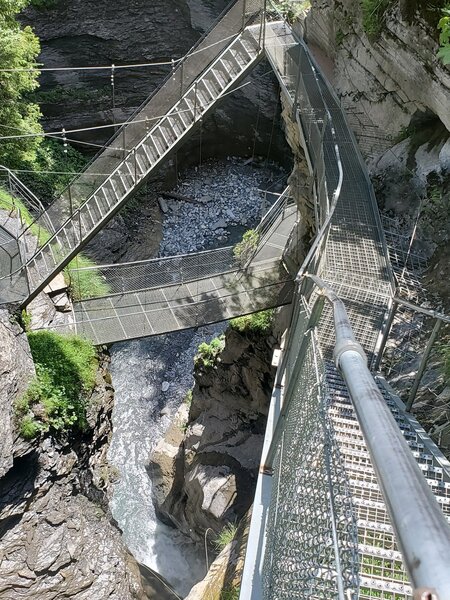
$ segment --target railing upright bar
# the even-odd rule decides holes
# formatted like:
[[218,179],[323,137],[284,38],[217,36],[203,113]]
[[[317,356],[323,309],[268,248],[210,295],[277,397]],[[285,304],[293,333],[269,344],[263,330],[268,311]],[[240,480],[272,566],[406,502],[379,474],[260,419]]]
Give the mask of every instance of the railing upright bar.
[[418,389],[426,367],[432,348],[441,328],[443,321],[440,319],[436,319],[434,326],[422,356],[419,367],[409,394],[408,400],[405,406],[406,411],[410,412],[414,403]]
[[382,359],[384,352],[391,330],[394,319],[398,309],[398,304],[394,302],[393,303],[389,312],[379,349],[378,350],[375,362],[373,367],[376,372],[379,369]]

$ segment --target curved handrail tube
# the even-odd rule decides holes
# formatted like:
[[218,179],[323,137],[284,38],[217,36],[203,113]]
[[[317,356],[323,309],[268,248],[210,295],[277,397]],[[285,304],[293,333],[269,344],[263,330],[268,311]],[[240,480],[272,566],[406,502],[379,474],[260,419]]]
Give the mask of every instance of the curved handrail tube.
[[450,528],[431,490],[421,472],[412,453],[382,396],[368,367],[362,347],[356,342],[344,304],[329,286],[318,277],[307,273],[303,275],[312,280],[319,289],[319,293],[332,305],[335,326],[336,342],[334,357],[346,383],[386,504],[408,574],[415,590],[414,600],[450,600],[450,572],[448,560],[450,553]]

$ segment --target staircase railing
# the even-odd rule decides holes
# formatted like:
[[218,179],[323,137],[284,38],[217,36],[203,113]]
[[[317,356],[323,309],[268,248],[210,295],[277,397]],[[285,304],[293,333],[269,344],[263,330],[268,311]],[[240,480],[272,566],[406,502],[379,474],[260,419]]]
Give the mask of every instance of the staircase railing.
[[[182,97],[186,90],[220,52],[248,25],[252,23],[261,12],[264,5],[264,0],[239,0],[226,9],[183,59],[174,64],[174,67],[163,82],[130,118],[112,137],[107,143],[104,148],[67,187],[65,191],[47,207],[45,211],[56,229],[90,195],[124,159],[132,153],[135,146],[145,137],[155,121],[165,115],[170,108]],[[41,220],[41,215],[37,215],[36,221]],[[120,148],[115,144],[120,139]]]
[[[320,589],[325,598],[358,599],[358,539],[355,522],[349,517],[353,510],[342,458],[336,446],[334,429],[328,418],[332,398],[327,390],[327,365],[321,352],[320,323],[325,300],[332,307],[336,342],[333,357],[345,380],[378,480],[414,592],[414,600],[450,600],[450,571],[447,564],[450,551],[450,527],[367,366],[367,359],[362,346],[356,341],[343,301],[317,276],[305,274],[297,289],[288,343],[284,351],[292,354],[293,362],[285,361],[279,368],[276,380],[284,385],[283,402],[263,455],[261,473],[271,481],[271,499],[269,503],[267,484],[264,495],[268,508],[265,517],[254,509],[255,517],[249,536],[249,561],[244,570],[241,598],[254,599],[263,591],[264,598],[314,597]],[[257,540],[261,522],[266,523],[265,551],[256,556]],[[264,573],[254,596],[255,571]],[[307,279],[316,291],[304,297]],[[258,559],[262,563],[255,569]]]

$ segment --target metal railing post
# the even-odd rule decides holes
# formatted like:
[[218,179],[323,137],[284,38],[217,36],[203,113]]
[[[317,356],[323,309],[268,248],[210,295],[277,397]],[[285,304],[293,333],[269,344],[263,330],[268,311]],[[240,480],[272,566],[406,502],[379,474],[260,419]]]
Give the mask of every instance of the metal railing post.
[[435,323],[429,339],[424,352],[408,398],[408,400],[405,406],[406,411],[410,412],[411,410],[424,372],[434,343],[442,325],[442,320],[438,318]]
[[243,7],[242,24],[242,29],[244,29],[246,20],[246,0],[243,0]]
[[198,82],[196,81],[194,85],[194,122],[196,121],[197,109],[197,90]]
[[389,337],[392,326],[398,307],[397,302],[393,298],[393,303],[390,311],[388,317],[383,335],[374,365],[374,369],[375,371],[379,370],[386,344]]
[[183,87],[184,69],[184,59],[182,59],[180,66],[180,97],[179,95],[180,101],[183,96]]

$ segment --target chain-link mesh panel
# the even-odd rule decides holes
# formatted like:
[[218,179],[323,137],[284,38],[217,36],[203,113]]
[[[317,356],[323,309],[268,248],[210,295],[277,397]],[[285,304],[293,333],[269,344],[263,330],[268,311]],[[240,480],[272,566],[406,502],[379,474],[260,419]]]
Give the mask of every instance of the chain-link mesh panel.
[[[258,235],[256,244],[249,247],[245,255],[237,254],[232,246],[213,250],[130,263],[121,263],[96,267],[69,270],[71,279],[76,284],[78,279],[94,275],[97,281],[102,281],[104,285],[86,290],[87,294],[84,299],[157,288],[211,278],[216,275],[234,271],[241,271],[255,260],[279,259],[280,251],[277,246],[273,245],[273,252],[270,252],[270,243],[275,241],[284,245],[295,218],[292,209],[295,206],[288,187],[265,214],[256,228]],[[282,230],[284,222],[287,227],[286,233]]]
[[309,314],[307,310],[300,313],[298,321],[301,335],[291,350],[301,364],[294,365],[294,373],[286,391],[285,401],[288,405],[283,434],[278,446],[274,464],[273,489],[268,521],[268,531],[264,569],[264,597],[272,600],[317,599],[329,600],[343,597],[338,594],[340,589],[350,594],[349,598],[356,598],[358,575],[357,532],[346,473],[337,445],[332,423],[328,415],[329,401],[324,376],[324,363],[318,351],[317,340],[313,331],[304,331]]

